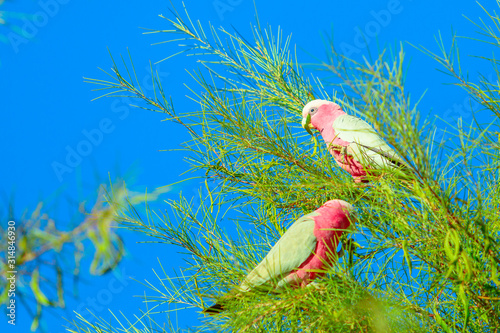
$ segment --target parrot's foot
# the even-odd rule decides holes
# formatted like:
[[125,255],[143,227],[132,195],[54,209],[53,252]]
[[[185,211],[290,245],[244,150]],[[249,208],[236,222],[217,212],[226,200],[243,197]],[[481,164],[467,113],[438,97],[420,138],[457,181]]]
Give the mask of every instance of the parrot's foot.
[[367,180],[365,175],[361,176],[353,176],[355,183],[360,184],[368,184],[369,182],[369,180]]
[[221,313],[224,309],[224,306],[218,303],[215,304],[203,310],[202,312],[211,315],[213,315]]
[[352,256],[353,253],[355,253],[355,245],[353,240],[352,239],[348,239],[344,241],[341,249],[337,253],[338,258],[342,258],[346,253]]

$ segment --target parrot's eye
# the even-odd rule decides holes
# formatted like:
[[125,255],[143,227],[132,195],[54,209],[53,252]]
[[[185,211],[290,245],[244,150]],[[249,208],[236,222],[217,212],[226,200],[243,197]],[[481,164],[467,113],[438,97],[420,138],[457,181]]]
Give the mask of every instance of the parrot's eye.
[[314,114],[318,111],[318,108],[312,108],[309,110],[309,114],[313,115]]

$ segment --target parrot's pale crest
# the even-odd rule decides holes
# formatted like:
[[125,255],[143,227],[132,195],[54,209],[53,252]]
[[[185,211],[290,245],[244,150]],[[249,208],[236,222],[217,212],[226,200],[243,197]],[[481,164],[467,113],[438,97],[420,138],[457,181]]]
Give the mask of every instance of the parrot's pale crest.
[[[248,274],[240,285],[232,293],[246,292],[254,288],[265,285],[271,287],[277,288],[287,285],[305,287],[317,277],[324,275],[324,270],[336,260],[338,256],[336,251],[340,237],[355,219],[350,215],[353,211],[353,206],[342,200],[330,200],[323,204],[319,209],[296,220],[271,249],[264,259]],[[213,314],[221,312],[224,308],[222,304],[218,303],[202,311],[206,313]]]

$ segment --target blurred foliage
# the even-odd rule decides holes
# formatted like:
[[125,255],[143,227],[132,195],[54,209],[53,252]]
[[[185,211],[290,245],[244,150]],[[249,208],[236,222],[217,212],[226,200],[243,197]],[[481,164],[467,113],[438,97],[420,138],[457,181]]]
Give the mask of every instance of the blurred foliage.
[[[158,284],[147,283],[153,294],[144,296],[147,305],[155,305],[136,320],[128,320],[126,325],[113,324],[98,318],[93,323],[78,317],[71,332],[149,332],[173,330],[171,321],[166,329],[151,319],[154,314],[193,308],[202,309],[237,286],[296,218],[313,210],[329,199],[343,199],[357,207],[358,222],[349,235],[354,241],[355,250],[334,265],[313,288],[295,289],[285,288],[274,293],[246,292],[228,301],[224,314],[203,318],[200,326],[186,331],[213,332],[245,331],[336,332],[497,332],[500,325],[500,202],[499,83],[481,77],[478,83],[472,81],[460,65],[460,55],[455,35],[450,49],[439,39],[440,54],[420,48],[444,66],[444,70],[479,103],[491,122],[453,123],[452,130],[443,134],[429,118],[422,118],[418,104],[405,89],[405,55],[403,47],[393,54],[382,52],[373,58],[351,59],[336,51],[331,40],[327,39],[327,59],[314,66],[314,75],[308,75],[290,49],[291,38],[284,38],[279,29],[263,28],[258,21],[252,30],[253,40],[209,25],[207,29],[187,15],[173,11],[174,18],[167,19],[169,28],[149,32],[167,36],[163,42],[180,43],[172,55],[185,54],[196,58],[203,68],[192,73],[200,87],[191,89],[200,109],[177,113],[158,76],[153,78],[154,94],[147,96],[138,81],[132,61],[114,65],[108,80],[88,79],[109,97],[130,96],[143,102],[138,107],[165,113],[169,119],[184,126],[193,138],[183,145],[192,172],[203,171],[205,184],[199,205],[184,196],[168,202],[169,210],[142,216],[133,205],[120,206],[118,217],[123,225],[163,242],[181,247],[186,255],[186,266],[176,274],[158,273]],[[355,184],[351,177],[337,167],[327,150],[310,140],[301,127],[301,109],[308,101],[318,97],[338,102],[346,112],[367,119],[414,171],[403,184],[392,174],[372,178],[369,186]],[[492,26],[481,21],[482,36],[495,47],[500,46],[500,17],[488,13]],[[498,80],[497,59],[484,59],[491,63]],[[225,229],[230,226],[238,233],[234,240]]]
[[[108,204],[107,196],[112,196],[115,203],[122,204],[129,201],[136,204],[145,201],[146,195],[140,194],[128,193],[123,182],[117,182],[112,188],[112,192],[108,192],[108,186],[101,185],[95,202],[89,210],[87,201],[79,202],[77,223],[73,225],[53,218],[45,211],[44,203],[40,202],[32,212],[25,212],[20,218],[14,217],[11,208],[8,216],[3,216],[2,221],[15,220],[15,242],[17,247],[15,253],[15,268],[10,267],[6,260],[8,254],[5,246],[0,251],[0,304],[4,305],[9,302],[7,272],[16,270],[16,300],[22,303],[33,317],[32,330],[36,330],[44,308],[64,308],[67,294],[77,297],[83,259],[91,257],[89,273],[93,275],[103,275],[109,273],[122,261],[125,250],[123,242],[117,231],[116,224],[113,220],[116,213],[114,204]],[[7,222],[0,229],[2,244],[8,244]],[[153,198],[168,189],[159,189],[148,197]],[[72,291],[64,284],[71,280],[73,284]],[[33,303],[36,309],[32,311]]]
[[[5,25],[6,24],[5,15],[6,15],[5,11],[0,10],[0,23],[1,25]],[[2,8],[3,3],[4,5],[5,0],[0,0],[0,8]]]
[[8,1],[0,0],[0,42],[8,43],[8,39],[6,36],[9,31],[11,31],[21,36],[25,35],[20,25],[22,23],[18,20],[27,19],[32,19],[32,16],[24,13],[11,11],[12,10],[6,10],[7,5]]

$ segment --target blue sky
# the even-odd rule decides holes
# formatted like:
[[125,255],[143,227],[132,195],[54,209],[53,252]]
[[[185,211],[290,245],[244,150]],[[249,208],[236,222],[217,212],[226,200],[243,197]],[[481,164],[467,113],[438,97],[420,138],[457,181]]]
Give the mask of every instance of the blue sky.
[[[179,144],[189,138],[182,127],[163,121],[163,115],[132,108],[122,99],[103,99],[91,102],[98,94],[82,77],[105,78],[98,67],[109,70],[111,63],[108,50],[116,57],[130,50],[140,78],[147,81],[149,61],[155,62],[177,51],[174,44],[150,45],[161,40],[158,35],[144,35],[140,27],[157,29],[168,28],[168,23],[157,15],[170,16],[168,1],[98,1],[44,0],[38,1],[11,1],[1,6],[0,10],[11,12],[11,22],[17,26],[16,30],[1,28],[0,57],[0,84],[1,100],[0,145],[3,158],[0,164],[2,200],[13,194],[17,215],[25,209],[33,209],[38,201],[61,191],[63,197],[78,200],[93,196],[97,183],[106,181],[108,172],[114,177],[132,172],[134,190],[150,190],[184,179],[180,174],[188,167],[181,152],[163,152],[159,151],[179,148]],[[334,31],[334,43],[338,49],[357,57],[365,55],[368,47],[375,51],[378,45],[398,45],[401,41],[424,46],[438,52],[434,38],[440,30],[448,42],[452,27],[460,35],[471,36],[477,29],[462,14],[474,19],[487,16],[476,3],[469,1],[414,1],[408,0],[360,1],[256,1],[260,21],[282,29],[285,35],[292,34],[292,45],[297,45],[299,60],[305,63],[313,62],[311,55],[321,60],[326,59],[321,33]],[[156,279],[151,268],[159,269],[157,258],[169,269],[181,265],[182,261],[172,246],[135,243],[145,239],[129,233],[125,236],[129,254],[120,267],[124,276],[87,277],[86,283],[80,286],[81,298],[67,303],[68,309],[45,314],[44,324],[50,332],[62,332],[63,316],[69,318],[73,309],[87,305],[103,290],[111,290],[112,299],[93,308],[98,316],[109,316],[108,308],[115,312],[137,313],[142,302],[133,296],[143,294],[143,286],[127,277],[132,276],[139,281]],[[461,116],[466,120],[471,120],[465,93],[458,88],[445,85],[451,79],[436,71],[438,64],[409,45],[405,45],[410,66],[407,89],[415,100],[426,90],[421,106],[422,112],[441,116],[453,123]],[[245,36],[251,38],[250,24],[255,22],[253,2],[249,0],[213,0],[207,1],[185,1],[191,18],[230,30],[232,25]],[[196,110],[196,105],[185,96],[190,94],[183,82],[193,83],[187,72],[196,68],[195,59],[177,56],[156,66],[167,90],[174,100],[176,108],[183,111]],[[485,63],[467,56],[471,54],[491,55],[491,49],[469,40],[461,40],[463,66],[469,69],[473,78],[479,71],[487,75],[493,71]],[[7,326],[5,318],[0,320],[0,331],[27,332],[31,321],[26,312],[20,310],[16,327]],[[62,229],[72,207],[59,197],[54,203],[53,213]],[[165,196],[175,198],[181,190],[188,195],[194,195],[199,184],[192,182],[174,188]],[[191,311],[188,315],[179,317],[179,327],[197,324]],[[33,14],[34,21],[12,17],[13,13]],[[67,157],[79,149],[86,152],[78,157]],[[368,45],[360,38],[359,29],[366,33]],[[62,164],[68,167],[63,173],[57,166]],[[174,5],[180,9],[181,1],[173,0]]]

